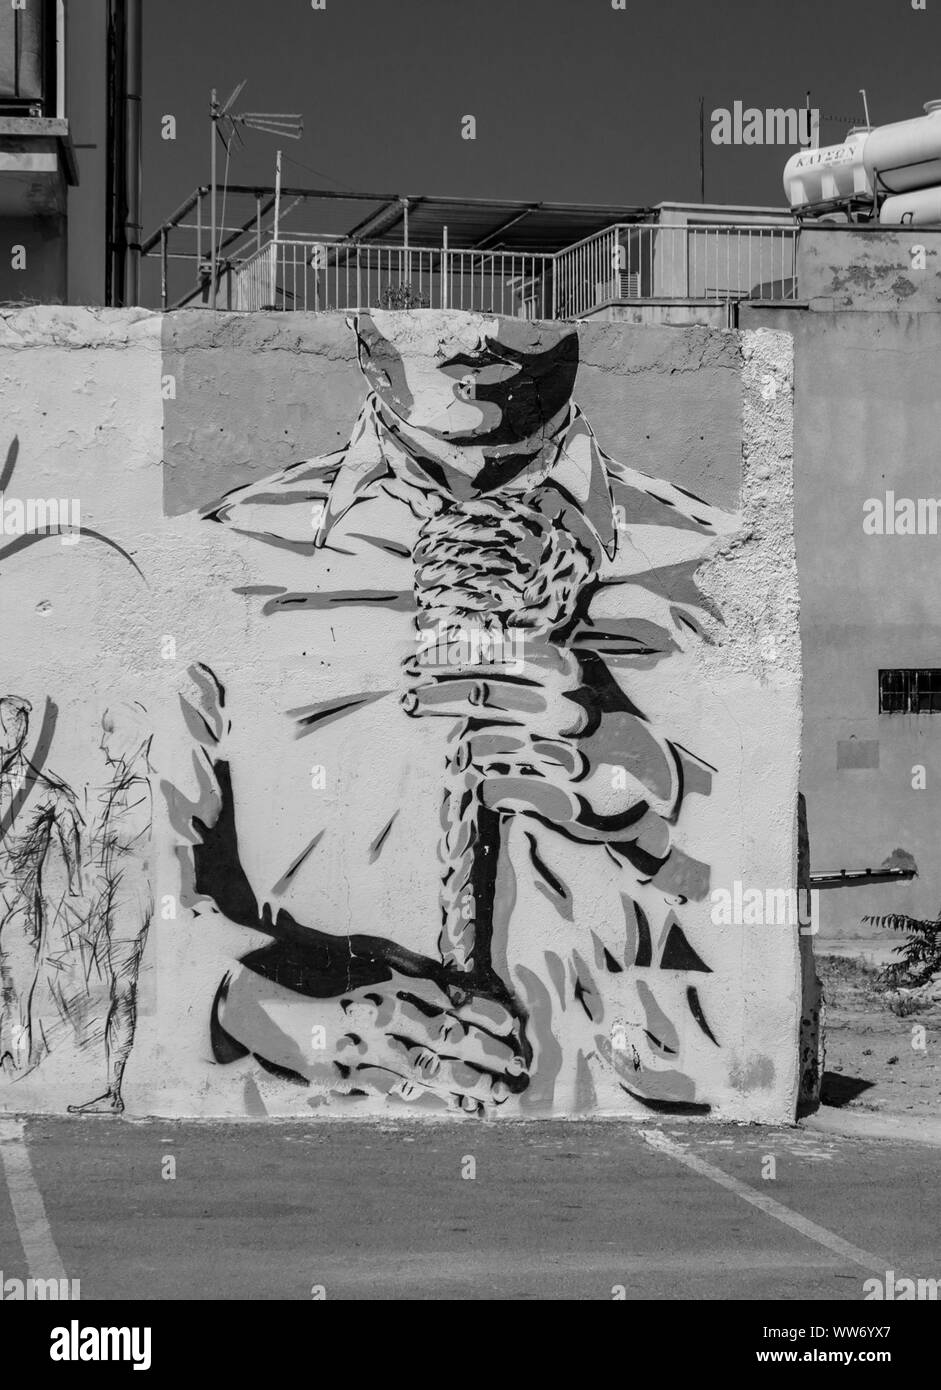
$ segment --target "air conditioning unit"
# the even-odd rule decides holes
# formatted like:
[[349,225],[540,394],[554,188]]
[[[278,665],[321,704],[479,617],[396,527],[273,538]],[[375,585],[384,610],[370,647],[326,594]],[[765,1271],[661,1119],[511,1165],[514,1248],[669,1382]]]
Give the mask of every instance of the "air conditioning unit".
[[620,272],[612,279],[595,282],[594,291],[594,303],[602,303],[610,299],[641,298],[641,277],[639,272]]

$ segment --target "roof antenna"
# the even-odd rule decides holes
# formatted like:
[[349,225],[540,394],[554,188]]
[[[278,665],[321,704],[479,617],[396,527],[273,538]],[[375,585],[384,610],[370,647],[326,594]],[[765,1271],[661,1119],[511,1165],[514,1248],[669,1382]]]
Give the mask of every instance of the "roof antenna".
[[218,103],[216,89],[212,91],[210,107],[211,131],[211,182],[210,307],[215,309],[217,298],[217,267],[216,164],[217,136],[226,151],[226,192],[228,172],[228,155],[233,136],[242,141],[240,127],[258,130],[271,135],[300,140],[303,133],[303,118],[298,113],[277,113],[245,112],[230,114],[231,108],[247,83],[244,79],[235,88],[221,107]]

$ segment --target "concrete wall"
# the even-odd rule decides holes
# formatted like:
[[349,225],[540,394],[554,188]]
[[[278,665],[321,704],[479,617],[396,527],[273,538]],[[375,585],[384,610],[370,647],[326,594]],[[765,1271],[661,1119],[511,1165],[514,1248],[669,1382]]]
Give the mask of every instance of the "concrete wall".
[[56,304],[65,301],[67,280],[67,220],[58,216],[3,216],[0,220],[0,303],[36,303]]
[[452,313],[290,316],[34,310],[0,318],[0,363],[6,403],[5,502],[62,498],[73,534],[17,535],[17,510],[4,505],[2,638],[3,1020],[0,1109],[48,1111],[78,1105],[171,1115],[437,1113],[642,1115],[663,1106],[773,1122],[794,1116],[802,1058],[801,940],[780,899],[796,888],[800,673],[791,473],[791,342],[785,334],[594,324],[577,329]]
[[865,534],[865,505],[868,499],[938,498],[937,442],[941,428],[941,318],[936,313],[877,310],[754,313],[743,308],[742,325],[765,323],[794,334],[796,379],[795,488],[805,684],[805,722],[802,784],[807,800],[813,871],[878,869],[887,862],[917,863],[918,879],[820,892],[820,939],[880,935],[880,929],[862,921],[866,915],[899,912],[935,917],[941,903],[941,877],[937,864],[937,829],[941,815],[941,714],[879,714],[878,670],[941,666],[941,615],[935,603],[940,535]]
[[642,325],[701,326],[719,328],[729,327],[729,307],[722,303],[679,303],[668,301],[653,303],[621,303],[613,301],[599,306],[583,316],[586,321],[597,319],[614,322]]
[[817,311],[903,311],[911,313],[937,312],[941,301],[941,232],[922,229],[904,230],[888,228],[805,228],[801,229],[798,254],[798,284],[800,299]]

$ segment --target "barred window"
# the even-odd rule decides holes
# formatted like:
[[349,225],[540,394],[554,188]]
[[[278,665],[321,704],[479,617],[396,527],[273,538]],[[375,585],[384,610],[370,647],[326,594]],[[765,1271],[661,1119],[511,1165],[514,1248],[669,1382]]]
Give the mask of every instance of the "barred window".
[[941,668],[909,668],[879,670],[879,713],[941,713]]

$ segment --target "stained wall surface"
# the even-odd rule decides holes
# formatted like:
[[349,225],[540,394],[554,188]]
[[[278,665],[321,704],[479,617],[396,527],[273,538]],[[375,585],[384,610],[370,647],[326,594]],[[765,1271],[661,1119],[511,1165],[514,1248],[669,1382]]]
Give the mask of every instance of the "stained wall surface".
[[[801,662],[793,526],[791,341],[788,334],[597,323],[576,327],[423,311],[343,317],[34,309],[2,317],[0,356],[4,400],[0,796],[3,832],[1,1109],[58,1111],[70,1106],[170,1115],[441,1113],[640,1116],[662,1106],[759,1121],[792,1119],[809,1043],[796,915]],[[64,526],[54,535],[35,502],[56,498]]]
[[[860,289],[858,309],[838,312],[748,311],[747,322],[769,324],[793,334],[798,408],[795,418],[795,507],[804,658],[804,751],[801,783],[806,796],[813,873],[916,867],[917,878],[867,881],[819,892],[819,939],[876,938],[891,946],[902,940],[865,919],[895,913],[935,919],[941,899],[941,878],[937,863],[937,827],[941,813],[940,702],[923,699],[919,708],[880,710],[880,671],[938,671],[941,621],[936,604],[941,498],[938,482],[937,441],[941,435],[941,400],[937,388],[941,359],[941,322],[937,313],[885,307],[885,287],[903,275],[920,285],[934,273],[908,270],[909,252],[904,244],[883,267],[871,298]],[[839,236],[828,253],[838,273],[837,254],[849,255],[848,237]],[[843,263],[840,273],[845,280],[853,268]],[[900,520],[910,508],[913,522]]]

